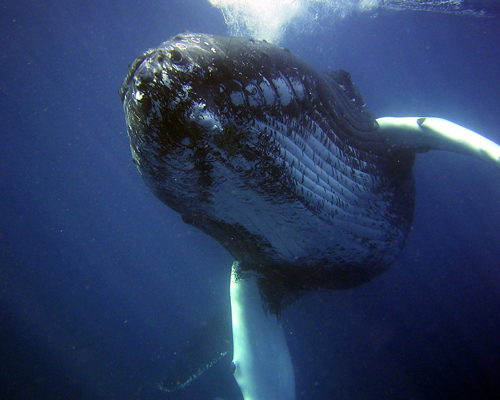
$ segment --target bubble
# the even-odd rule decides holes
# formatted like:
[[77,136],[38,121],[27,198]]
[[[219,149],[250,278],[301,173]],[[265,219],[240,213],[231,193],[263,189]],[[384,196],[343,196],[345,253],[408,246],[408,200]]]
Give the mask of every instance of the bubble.
[[305,30],[312,24],[317,23],[321,18],[325,18],[333,14],[343,17],[353,11],[369,11],[380,7],[380,0],[208,0],[211,5],[221,10],[230,33],[237,36],[248,36],[258,39],[263,39],[275,43],[279,43],[289,26],[294,22]]

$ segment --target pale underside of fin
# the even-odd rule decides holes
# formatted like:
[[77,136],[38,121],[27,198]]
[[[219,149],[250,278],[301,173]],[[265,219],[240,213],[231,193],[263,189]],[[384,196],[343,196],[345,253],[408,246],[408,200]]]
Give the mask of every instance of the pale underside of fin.
[[413,117],[396,118],[392,117],[383,117],[377,119],[379,126],[378,133],[386,140],[388,148],[411,149],[415,149],[415,151],[438,150],[450,151],[471,156],[485,161],[500,169],[500,146],[486,138],[468,129],[447,120],[439,118]]
[[230,291],[231,301],[233,340],[233,361],[234,375],[245,400],[295,400],[295,379],[290,355],[281,324],[276,315],[269,312],[261,296],[258,284],[260,275],[254,271],[244,272],[240,271],[238,262],[233,262]]

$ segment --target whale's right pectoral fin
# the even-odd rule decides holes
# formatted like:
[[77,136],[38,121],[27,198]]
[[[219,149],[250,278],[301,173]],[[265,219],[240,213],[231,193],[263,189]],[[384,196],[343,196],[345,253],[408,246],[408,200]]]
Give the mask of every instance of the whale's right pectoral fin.
[[413,117],[397,118],[389,117],[377,118],[379,128],[376,134],[381,136],[385,142],[387,149],[413,149],[417,152],[421,152],[434,149],[460,153],[484,160],[500,169],[500,146],[486,138],[468,129],[447,120],[439,118]]
[[295,385],[294,374],[291,359],[281,323],[276,315],[270,312],[259,286],[259,279],[263,279],[256,271],[240,271],[238,262],[234,262],[232,269],[230,293],[231,299],[233,342],[233,361],[234,375],[245,400],[295,400]]

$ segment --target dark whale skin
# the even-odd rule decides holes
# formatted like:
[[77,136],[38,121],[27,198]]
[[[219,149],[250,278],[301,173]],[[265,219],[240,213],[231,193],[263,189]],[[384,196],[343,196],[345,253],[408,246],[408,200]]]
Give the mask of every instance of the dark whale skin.
[[298,56],[273,44],[250,39],[186,33],[178,35],[140,56],[132,65],[120,91],[123,102],[133,158],[146,184],[161,201],[182,215],[184,221],[197,227],[217,240],[239,261],[243,269],[259,271],[273,285],[279,284],[286,291],[322,288],[343,289],[359,285],[372,279],[388,269],[400,252],[410,231],[414,209],[413,152],[393,151],[376,134],[378,127],[347,72],[320,73]]

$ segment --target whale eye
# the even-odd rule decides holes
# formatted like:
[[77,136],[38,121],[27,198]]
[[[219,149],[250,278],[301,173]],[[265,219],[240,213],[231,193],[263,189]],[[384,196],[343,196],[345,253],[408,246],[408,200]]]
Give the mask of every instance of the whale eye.
[[180,51],[176,49],[173,49],[170,54],[170,58],[173,63],[176,64],[180,63],[182,60],[182,55]]

